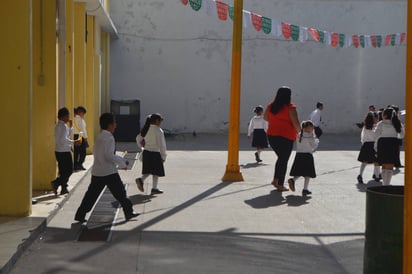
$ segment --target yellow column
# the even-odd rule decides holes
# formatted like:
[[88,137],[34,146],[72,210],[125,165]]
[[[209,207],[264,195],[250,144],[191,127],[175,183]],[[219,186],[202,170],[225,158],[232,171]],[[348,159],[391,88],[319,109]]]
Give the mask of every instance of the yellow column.
[[[65,105],[72,113],[74,106],[73,100],[74,102],[74,96],[73,89],[74,91],[73,81],[74,75],[73,77],[74,60],[73,62],[74,50],[74,26],[73,28],[74,22],[74,5],[73,0],[66,0],[66,45],[65,52],[66,60],[65,58],[66,68],[66,80],[65,101]],[[59,106],[62,107],[64,106]]]
[[239,137],[240,129],[239,125],[240,121],[240,102],[241,80],[241,68],[242,46],[242,27],[243,5],[243,0],[235,0],[234,5],[233,35],[232,48],[232,65],[231,86],[230,109],[229,131],[228,142],[228,160],[225,173],[222,179],[224,181],[244,181],[241,172],[240,174],[239,159]]
[[90,152],[94,142],[94,133],[93,126],[96,122],[98,125],[98,120],[94,120],[95,106],[94,98],[95,96],[94,80],[95,66],[95,57],[94,38],[95,40],[94,31],[94,17],[90,16],[87,16],[87,29],[86,52],[86,98],[84,106],[86,107],[87,111],[85,118],[87,126],[88,137],[89,147],[88,152]]
[[2,86],[0,94],[0,114],[2,118],[2,130],[0,136],[0,142],[2,146],[2,158],[0,166],[0,216],[25,216],[31,214],[32,152],[31,134],[32,96],[32,52],[31,29],[31,0],[15,0],[13,1],[2,1],[0,11],[0,25],[3,26],[0,56],[0,82]]
[[412,172],[412,130],[411,126],[412,120],[412,50],[412,0],[408,0],[407,17],[407,28],[408,36],[407,34],[406,63],[406,121],[405,154],[405,166],[404,209],[404,221],[403,262],[403,274],[412,274],[412,262],[411,258],[412,254],[412,187],[412,180],[411,176]]
[[102,76],[101,84],[102,108],[102,112],[106,112],[110,111],[110,56],[110,34],[108,33],[103,33],[102,31],[101,35],[101,39],[102,59],[102,73],[101,78]]
[[74,73],[73,77],[74,82],[73,91],[74,96],[73,100],[74,104],[73,108],[79,105],[84,105],[86,100],[86,86],[85,82],[86,64],[86,45],[85,41],[86,29],[86,4],[81,2],[75,2],[74,5],[74,67],[73,71]]
[[32,116],[33,122],[33,189],[39,190],[50,189],[50,181],[56,176],[56,168],[54,152],[54,127],[56,119],[56,102],[57,98],[56,89],[56,32],[56,10],[55,1],[41,0],[33,0],[33,36],[33,112]]

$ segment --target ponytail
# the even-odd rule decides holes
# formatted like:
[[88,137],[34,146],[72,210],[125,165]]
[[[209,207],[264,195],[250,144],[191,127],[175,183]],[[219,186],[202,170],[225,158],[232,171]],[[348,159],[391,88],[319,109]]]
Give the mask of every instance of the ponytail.
[[400,133],[402,129],[401,121],[399,119],[397,115],[397,113],[394,108],[389,107],[384,110],[383,115],[387,117],[387,119],[391,120],[392,124],[395,129],[397,133]]
[[143,138],[145,137],[149,129],[151,122],[151,115],[148,115],[146,118],[145,124],[144,124],[143,128],[142,128],[140,133]]

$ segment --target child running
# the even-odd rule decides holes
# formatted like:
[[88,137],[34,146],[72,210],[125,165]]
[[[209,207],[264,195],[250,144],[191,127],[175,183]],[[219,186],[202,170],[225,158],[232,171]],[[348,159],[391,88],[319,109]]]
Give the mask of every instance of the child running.
[[266,133],[267,127],[267,122],[264,120],[263,115],[263,110],[264,112],[263,106],[259,105],[254,110],[255,116],[250,120],[248,130],[248,135],[247,133],[248,138],[252,138],[252,147],[256,147],[255,158],[257,163],[262,162],[260,155],[263,150],[268,147],[268,141]]
[[377,162],[376,153],[374,148],[375,140],[375,134],[374,132],[378,117],[377,113],[373,112],[368,112],[364,120],[361,135],[361,141],[362,145],[357,160],[361,162],[360,168],[360,172],[357,178],[358,184],[363,184],[363,173],[367,164],[374,164],[374,168],[373,179],[378,182],[381,179],[380,168],[379,164]]
[[305,196],[313,193],[308,189],[310,178],[315,178],[316,174],[314,164],[314,159],[312,154],[316,149],[318,147],[319,141],[314,134],[314,125],[312,121],[308,120],[302,122],[301,128],[302,128],[300,133],[298,133],[296,145],[296,153],[294,161],[290,172],[290,176],[294,176],[288,180],[289,187],[291,191],[295,192],[295,182],[299,177],[304,176],[304,187],[302,191],[302,195]]
[[144,126],[136,139],[138,145],[142,150],[142,177],[136,178],[136,183],[139,190],[143,192],[144,190],[144,181],[148,176],[152,175],[153,184],[152,185],[151,195],[158,194],[163,194],[162,190],[158,189],[158,178],[165,176],[164,166],[163,164],[166,159],[166,144],[163,130],[160,127],[161,122],[162,124],[163,119],[161,115],[157,113],[148,116]]
[[378,123],[375,130],[376,140],[375,144],[377,152],[377,159],[379,164],[382,165],[382,175],[383,185],[389,185],[393,174],[393,168],[398,156],[399,144],[399,139],[402,139],[404,136],[404,128],[402,124],[397,115],[396,111],[392,108],[387,108],[383,111],[382,116],[383,120]]

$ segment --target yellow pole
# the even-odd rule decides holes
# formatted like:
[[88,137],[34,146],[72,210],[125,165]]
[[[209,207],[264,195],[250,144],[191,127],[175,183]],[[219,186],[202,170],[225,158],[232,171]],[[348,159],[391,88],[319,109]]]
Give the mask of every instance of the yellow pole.
[[408,0],[407,15],[407,33],[406,64],[406,121],[405,152],[405,169],[404,206],[404,229],[403,252],[403,274],[412,274],[412,262],[411,258],[412,254],[412,239],[411,235],[412,227],[412,185],[411,186],[412,180],[411,176],[412,172],[412,130],[411,126],[412,102],[412,0]]
[[243,181],[243,179],[238,162],[239,162],[239,139],[240,107],[240,98],[241,76],[242,39],[242,27],[243,5],[243,0],[235,0],[234,5],[233,33],[232,50],[232,63],[231,86],[230,109],[229,131],[228,142],[228,160],[225,173],[222,179],[224,181]]

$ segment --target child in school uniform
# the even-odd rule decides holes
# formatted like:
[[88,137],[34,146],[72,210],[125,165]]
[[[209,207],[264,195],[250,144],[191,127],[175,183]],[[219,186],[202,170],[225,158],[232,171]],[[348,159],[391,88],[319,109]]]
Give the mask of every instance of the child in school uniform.
[[376,153],[374,146],[376,139],[374,130],[378,119],[378,116],[376,112],[368,112],[363,122],[363,125],[361,133],[361,141],[362,145],[357,160],[361,162],[360,168],[360,172],[357,178],[358,184],[363,184],[363,173],[365,168],[367,164],[374,164],[374,172],[372,177],[375,181],[379,182],[381,178],[380,170],[380,166],[377,162]]
[[375,147],[377,151],[377,158],[378,162],[382,167],[382,175],[383,185],[389,185],[393,174],[393,167],[396,162],[398,157],[399,143],[399,139],[403,138],[405,133],[404,128],[396,113],[394,109],[389,107],[384,110],[382,114],[383,120],[378,123],[376,127],[375,132],[376,138]]
[[260,155],[263,150],[268,147],[268,141],[266,132],[267,128],[267,123],[264,119],[263,114],[263,110],[264,112],[263,106],[259,105],[254,110],[255,116],[250,120],[248,128],[248,135],[247,133],[248,138],[252,138],[252,147],[256,147],[255,158],[257,163],[262,162]]
[[294,176],[288,180],[289,187],[291,191],[295,191],[295,182],[300,176],[304,177],[304,186],[302,191],[302,195],[304,196],[312,194],[308,187],[310,179],[316,177],[314,162],[313,153],[317,148],[319,143],[319,139],[314,135],[314,125],[312,121],[308,120],[302,122],[301,128],[302,128],[300,133],[298,133],[296,144],[296,153],[294,161],[290,172],[290,176]]
[[158,178],[165,176],[164,163],[167,155],[166,150],[166,143],[163,130],[160,127],[163,120],[162,116],[157,113],[148,116],[144,126],[136,139],[138,145],[142,150],[142,176],[135,180],[139,190],[143,192],[144,190],[144,181],[152,174],[152,184],[151,195],[164,193],[158,187]]

